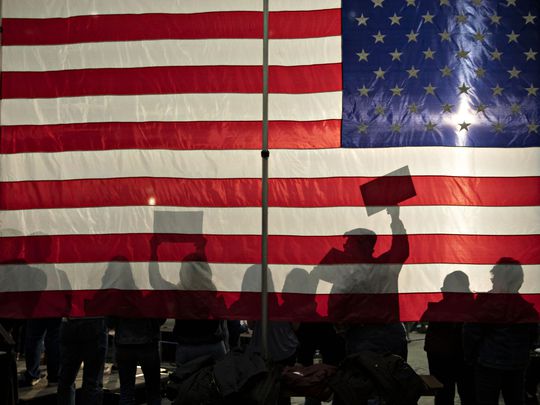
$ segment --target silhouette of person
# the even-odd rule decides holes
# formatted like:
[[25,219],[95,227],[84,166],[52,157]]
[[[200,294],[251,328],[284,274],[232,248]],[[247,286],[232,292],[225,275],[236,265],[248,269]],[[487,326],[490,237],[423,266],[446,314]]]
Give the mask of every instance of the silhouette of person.
[[[137,318],[133,317],[107,317],[106,322],[108,327],[115,330],[115,356],[118,367],[120,383],[120,404],[130,404],[135,403],[135,385],[137,364],[141,366],[145,381],[146,399],[149,404],[157,405],[161,404],[160,391],[160,358],[159,349],[160,327],[166,319]],[[131,266],[125,257],[118,256],[112,259],[102,279],[102,288],[113,288],[123,290],[136,290],[136,285],[133,276]],[[119,305],[129,305],[129,301]]]
[[[106,321],[107,327],[115,330],[114,347],[120,382],[120,404],[128,404],[135,403],[135,391],[136,369],[139,363],[144,374],[147,403],[155,405],[161,403],[160,394],[160,359],[159,350],[160,328],[165,319],[142,318],[139,310],[143,297],[135,282],[131,265],[125,256],[115,256],[110,261],[101,279],[102,284],[99,292],[95,295],[91,305],[103,306],[115,309],[116,316],[107,316]],[[122,292],[117,295],[115,290]],[[95,312],[94,308],[91,312]]]
[[[55,299],[46,299],[45,292],[62,291],[67,291],[71,289],[65,273],[55,268],[54,264],[49,263],[51,254],[51,237],[39,232],[23,239],[18,237],[11,238],[9,258],[0,276],[0,285],[9,287],[11,291],[25,292],[24,304],[18,308],[17,312],[23,310],[26,317],[31,318],[26,321],[26,332],[24,345],[26,369],[21,382],[21,386],[33,386],[41,380],[40,364],[41,354],[45,348],[47,355],[47,379],[49,385],[56,385],[58,379],[59,357],[59,334],[61,318],[57,317],[42,318],[43,313],[66,312],[68,308],[61,295],[55,296]],[[28,244],[27,250],[29,257],[23,257],[23,241]],[[16,235],[21,233],[13,230],[3,230],[2,234]],[[36,264],[29,266],[27,258]]]
[[17,368],[15,352],[14,353],[15,343],[11,335],[4,327],[0,321],[0,403],[7,405],[16,405],[18,402],[17,375]]
[[537,314],[532,305],[523,299],[518,293],[524,281],[524,274],[520,262],[512,258],[502,257],[491,270],[493,288],[486,294],[479,294],[475,301],[474,308],[474,316],[482,322],[466,323],[463,328],[463,335],[465,360],[474,366],[475,399],[478,405],[498,404],[499,394],[502,394],[506,404],[523,404],[525,400],[525,373],[529,358],[529,354],[537,339]]
[[17,294],[22,297],[24,292],[24,305],[20,305],[20,301],[13,301],[8,298],[6,301],[0,301],[2,313],[10,317],[16,316],[26,318],[30,318],[34,317],[41,301],[42,294],[47,286],[47,276],[44,271],[34,265],[30,266],[27,259],[23,254],[23,250],[25,239],[20,231],[12,229],[1,229],[0,233],[3,237],[3,251],[2,270],[0,273],[0,291],[12,294]]
[[[59,337],[61,321],[61,317],[49,318],[29,319],[26,326],[25,345],[26,368],[25,375],[25,382],[31,384],[35,381],[40,379],[39,370],[39,366],[43,345],[47,355],[47,378],[49,386],[58,384],[58,374],[60,362],[60,344]],[[33,259],[44,273],[47,280],[44,290],[51,291],[69,291],[71,288],[65,272],[58,270],[53,263],[47,263],[51,254],[51,237],[38,232],[32,235],[33,239],[39,241],[36,245],[33,251]],[[61,300],[54,300],[49,303],[56,305],[58,310],[65,312],[68,310],[66,303],[62,303]]]
[[[267,342],[269,359],[278,367],[284,367],[295,363],[298,344],[298,340],[294,329],[297,325],[287,321],[277,321],[269,320],[267,327]],[[253,312],[254,307],[260,307],[261,275],[261,265],[253,265],[247,268],[242,281],[242,290],[239,300],[232,305],[231,309],[234,313],[247,314]],[[248,323],[253,332],[247,351],[264,355],[262,342],[263,338],[261,321],[257,320],[248,322]],[[269,319],[283,312],[280,306],[275,291],[271,269],[268,269],[267,275],[268,291],[268,315]],[[290,398],[280,394],[277,405],[290,405]]]
[[[398,277],[403,264],[409,255],[409,243],[405,228],[399,217],[399,206],[387,207],[387,211],[391,218],[392,242],[390,249],[378,257],[373,256],[377,238],[375,233],[367,229],[359,228],[345,234],[346,239],[341,252],[333,248],[310,274],[314,277],[333,284],[328,304],[328,318],[339,323],[349,323],[344,328],[347,353],[355,353],[366,350],[377,352],[389,352],[407,358],[407,344],[405,330],[399,319]],[[333,267],[337,263],[347,263],[347,265],[337,268]]]
[[125,256],[118,255],[110,259],[101,279],[101,287],[94,295],[91,300],[86,300],[84,304],[85,313],[91,315],[104,313],[104,307],[109,315],[136,317],[142,316],[141,312],[144,307],[143,302],[143,295],[135,282],[131,265]]
[[[239,298],[230,306],[229,311],[233,316],[243,319],[249,319],[253,318],[249,314],[257,313],[258,315],[261,311],[261,298],[260,294],[261,288],[261,267],[258,265],[252,265],[247,268],[243,276]],[[270,269],[268,269],[267,285],[268,287],[268,308],[269,318],[278,315],[280,310],[279,304],[275,293],[273,280]]]
[[443,296],[442,301],[429,303],[426,311],[421,318],[422,321],[429,321],[424,348],[427,353],[428,362],[430,374],[434,375],[444,386],[435,393],[435,405],[453,405],[456,385],[462,405],[474,405],[473,378],[472,370],[464,361],[462,338],[462,332],[463,322],[449,322],[449,320],[460,319],[466,319],[472,308],[474,301],[473,295],[469,288],[469,278],[463,271],[454,271],[446,276],[441,289]]
[[80,400],[84,404],[101,404],[103,400],[103,376],[105,360],[107,349],[107,331],[104,317],[88,317],[86,318],[66,318],[62,320],[60,331],[60,360],[61,364],[59,372],[57,399],[59,405],[75,405],[75,380],[81,366],[84,362],[83,381]]
[[[286,364],[294,363],[298,342],[294,329],[295,325],[287,321],[276,321],[270,320],[268,323],[268,334],[267,336],[269,357],[273,362]],[[242,291],[239,300],[232,304],[231,311],[236,314],[244,315],[253,312],[253,308],[260,308],[261,270],[261,265],[252,265],[246,269],[242,282]],[[271,269],[268,269],[268,312],[269,320],[282,312],[275,291]],[[250,328],[253,329],[253,334],[247,350],[257,353],[262,354],[262,335],[261,322],[257,320],[249,322]]]
[[[316,286],[306,270],[301,268],[294,268],[287,274],[283,289],[283,303],[280,310],[285,314],[293,314],[301,319],[310,319],[312,322],[301,322],[298,327],[296,333],[299,343],[297,354],[297,361],[304,366],[312,365],[316,350],[320,351],[323,363],[333,365],[337,365],[343,358],[345,354],[345,344],[341,336],[338,336],[332,323],[324,322],[324,318],[317,313],[317,305],[315,301]],[[322,402],[315,398],[306,397],[305,405],[317,405]]]
[[[197,357],[205,355],[212,355],[216,360],[223,357],[226,352],[225,340],[226,336],[226,331],[223,320],[215,319],[215,314],[225,313],[225,304],[222,298],[217,296],[217,290],[212,280],[212,272],[207,260],[206,251],[206,239],[200,235],[187,237],[183,235],[157,235],[152,238],[151,245],[150,283],[154,289],[165,290],[180,290],[197,293],[201,292],[205,294],[203,299],[194,299],[189,302],[189,309],[193,319],[176,319],[173,331],[173,335],[177,341],[176,358],[177,365],[185,363]],[[163,242],[182,243],[190,242],[194,244],[195,251],[183,257],[179,273],[179,281],[176,285],[164,279],[159,272],[159,263],[158,248]]]

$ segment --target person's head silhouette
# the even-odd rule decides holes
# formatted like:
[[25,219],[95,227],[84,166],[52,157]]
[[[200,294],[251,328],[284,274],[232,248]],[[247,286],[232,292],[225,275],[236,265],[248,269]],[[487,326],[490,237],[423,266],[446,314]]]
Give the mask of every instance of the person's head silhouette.
[[441,291],[444,293],[452,292],[461,293],[471,293],[469,286],[470,285],[468,275],[461,271],[455,271],[450,273],[445,277]]
[[493,286],[492,292],[497,293],[518,293],[518,292],[522,285],[524,280],[524,273],[520,262],[512,258],[504,257],[499,259],[495,266],[491,270],[491,279]]
[[131,265],[126,257],[118,255],[111,259],[101,279],[102,284],[101,289],[137,290],[133,275]]
[[347,253],[357,255],[361,258],[372,258],[376,243],[377,239],[377,235],[372,231],[367,229],[361,228],[357,228],[346,233],[345,234],[346,240],[343,246],[344,251]]

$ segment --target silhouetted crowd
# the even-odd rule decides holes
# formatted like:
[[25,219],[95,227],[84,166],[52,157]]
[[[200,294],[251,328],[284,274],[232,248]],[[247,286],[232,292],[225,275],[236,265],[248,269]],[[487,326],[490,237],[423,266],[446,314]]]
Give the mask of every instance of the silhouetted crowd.
[[[141,368],[144,375],[147,404],[160,404],[162,392],[160,368],[160,329],[165,319],[97,317],[73,319],[67,318],[33,319],[24,322],[24,347],[17,349],[23,352],[27,368],[17,381],[20,386],[35,386],[43,377],[40,367],[43,349],[46,354],[46,375],[48,386],[56,387],[58,404],[75,404],[75,380],[83,364],[82,388],[77,403],[99,405],[103,398],[103,379],[107,350],[114,350],[114,364],[117,369],[120,383],[120,404],[134,404],[137,366]],[[530,362],[537,344],[537,324],[525,323],[457,323],[432,321],[428,323],[425,344],[430,373],[445,386],[436,393],[435,404],[453,404],[456,388],[462,404],[498,404],[501,393],[506,404],[536,403],[536,389],[538,381],[538,364]],[[392,353],[407,358],[407,334],[403,324],[334,324],[322,322],[300,323],[270,321],[268,327],[268,355],[278,366],[309,365],[320,355],[324,364],[337,365],[348,355],[368,350],[377,353]],[[176,343],[175,363],[180,366],[207,354],[216,360],[222,359],[228,351],[240,348],[240,335],[251,336],[243,350],[258,353],[262,351],[261,322],[206,320],[176,320],[172,334]],[[444,311],[452,309],[452,299],[464,299],[462,295],[445,294],[443,300],[430,304],[425,316],[435,318]],[[442,290],[456,291],[456,283],[468,284],[463,272],[454,272],[446,277]],[[490,295],[481,295],[474,299],[470,294],[470,305],[484,305],[491,309],[505,310],[499,302],[489,302]],[[21,329],[19,321],[2,321],[8,339]],[[495,266],[492,272],[495,280],[502,265],[508,271],[507,260]],[[305,405],[321,404],[320,400],[306,397]],[[279,397],[278,404],[290,404],[290,397]],[[513,302],[513,311],[523,310],[522,304]],[[108,335],[114,335],[112,347],[107,347]],[[345,404],[339,397],[334,397],[334,404]],[[6,382],[7,376],[2,374],[2,381]],[[11,377],[17,370],[10,369]]]

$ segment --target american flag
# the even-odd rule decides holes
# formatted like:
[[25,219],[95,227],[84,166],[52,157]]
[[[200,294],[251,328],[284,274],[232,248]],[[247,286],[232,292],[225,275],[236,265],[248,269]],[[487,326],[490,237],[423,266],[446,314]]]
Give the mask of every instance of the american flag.
[[[91,0],[3,0],[0,167],[0,316],[21,317],[117,313],[152,316],[252,318],[258,316],[261,205],[262,51],[262,2],[247,0]],[[440,299],[444,277],[458,269],[468,276],[471,291],[485,292],[490,289],[489,271],[502,255],[521,261],[526,279],[520,291],[531,304],[540,305],[540,154],[540,105],[539,4],[533,0],[360,0],[270,0],[269,137],[270,154],[269,207],[269,261],[272,294],[271,317],[283,319],[319,319],[328,316],[329,301],[338,303],[351,319],[363,319],[366,312],[348,305],[347,295],[397,296],[401,320],[419,319],[429,303]],[[408,165],[417,195],[401,203],[398,227],[383,210],[369,216],[359,186]],[[318,273],[335,274],[354,286],[359,264],[342,252],[350,234],[363,233],[357,229],[368,229],[378,235],[369,272],[395,266],[395,286],[369,284],[342,291]],[[396,263],[381,261],[395,239],[407,233],[408,253]]]

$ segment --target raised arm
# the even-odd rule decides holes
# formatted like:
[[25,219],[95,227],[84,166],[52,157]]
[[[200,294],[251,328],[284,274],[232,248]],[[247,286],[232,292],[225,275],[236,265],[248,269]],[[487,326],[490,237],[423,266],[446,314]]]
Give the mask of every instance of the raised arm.
[[396,264],[400,263],[403,264],[409,256],[409,245],[408,236],[405,228],[399,216],[400,207],[398,206],[387,207],[387,211],[391,218],[392,242],[390,249],[385,253],[378,257],[377,261],[381,263],[391,263]]

